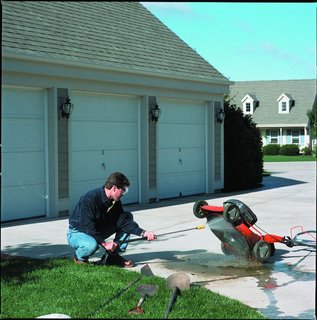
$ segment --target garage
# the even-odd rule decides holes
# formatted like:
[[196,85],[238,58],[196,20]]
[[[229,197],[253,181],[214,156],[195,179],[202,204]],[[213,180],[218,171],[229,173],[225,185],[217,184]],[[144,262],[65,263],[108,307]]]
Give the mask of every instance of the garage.
[[46,90],[7,86],[2,88],[2,174],[1,197],[1,221],[7,221],[44,216],[46,215],[47,188],[46,167],[46,160],[45,139],[46,135],[45,118],[44,114],[46,109],[47,94]]
[[174,100],[160,99],[159,103],[162,109],[162,113],[158,123],[158,177],[159,197],[162,199],[197,194],[205,192],[205,181],[206,163],[205,159],[206,155],[205,149],[206,107],[204,102],[180,101]]
[[75,107],[71,117],[71,187],[72,210],[75,207],[81,195],[90,190],[103,185],[109,174],[115,171],[120,171],[126,175],[129,179],[131,184],[128,194],[122,198],[122,203],[135,203],[139,201],[138,182],[138,142],[139,97],[134,96],[110,95],[70,91],[71,99]]

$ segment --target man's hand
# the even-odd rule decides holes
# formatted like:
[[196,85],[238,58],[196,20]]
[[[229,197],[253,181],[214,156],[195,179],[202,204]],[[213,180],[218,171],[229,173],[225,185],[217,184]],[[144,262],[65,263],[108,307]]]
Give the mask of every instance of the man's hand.
[[143,233],[143,237],[146,237],[148,241],[154,240],[158,238],[157,237],[153,232],[148,231],[144,231]]
[[114,241],[109,241],[107,242],[103,242],[102,245],[106,250],[113,253],[114,252],[115,252],[118,246]]

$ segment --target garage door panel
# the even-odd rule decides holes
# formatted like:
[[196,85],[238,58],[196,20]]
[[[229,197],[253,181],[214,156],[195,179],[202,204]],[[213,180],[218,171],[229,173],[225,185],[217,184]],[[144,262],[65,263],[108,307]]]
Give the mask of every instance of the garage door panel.
[[204,189],[205,177],[204,172],[198,171],[193,171],[180,175],[175,173],[173,174],[165,174],[161,176],[161,180],[160,184],[164,187],[160,189],[160,195],[161,199],[174,197],[184,196],[202,193]]
[[162,148],[166,147],[170,147],[172,146],[177,148],[182,147],[188,147],[195,146],[200,148],[204,147],[205,135],[204,130],[205,126],[200,124],[199,125],[187,124],[188,125],[180,124],[162,124],[159,129],[164,132],[164,137],[168,137],[168,139],[162,139],[160,145]]
[[[131,183],[133,178],[137,183],[138,169],[138,108],[139,100],[137,97],[115,96],[103,94],[82,93],[74,92],[71,96],[73,103],[77,105],[72,115],[71,123],[72,151],[72,205],[75,206],[80,195],[93,188],[103,185],[109,174],[115,171],[121,171],[128,177]],[[138,202],[138,183],[136,184],[122,200],[126,203]]]
[[[135,169],[137,168],[137,150],[133,149],[132,150],[124,149],[120,149],[122,150],[117,150],[114,152],[110,150],[105,151],[105,170],[108,172],[121,171],[128,175],[128,171],[134,174],[136,173]],[[133,168],[132,170],[130,169]]]
[[194,163],[197,168],[204,168],[205,163],[203,155],[204,155],[204,148],[183,148],[181,154],[175,147],[170,149],[164,149],[160,150],[160,157],[166,159],[170,159],[170,161],[166,161],[164,165],[164,173],[170,173],[179,172],[181,173],[185,171],[191,171]]
[[8,144],[4,143],[3,148],[3,152],[26,151],[44,151],[44,135],[38,133],[44,133],[44,128],[43,119],[7,119],[3,121],[3,127],[4,137],[9,143]]
[[189,195],[205,192],[205,137],[206,133],[205,126],[205,106],[203,102],[196,102],[160,100],[160,104],[162,107],[162,116],[159,122],[158,140],[159,148],[158,152],[159,158],[158,168],[159,176],[159,194],[161,198],[177,197],[181,195]]
[[190,171],[194,168],[193,167],[202,169],[201,170],[202,172],[205,167],[205,162],[204,155],[205,149],[203,148],[184,148],[183,150],[182,148],[182,153],[180,159],[182,161],[179,161],[181,169],[184,171]]
[[46,212],[45,205],[45,200],[47,197],[43,192],[45,185],[43,184],[38,184],[36,185],[30,185],[27,187],[23,185],[16,186],[12,187],[2,188],[2,199],[5,199],[5,206],[2,210],[2,214],[5,219],[3,220],[8,220],[23,219],[33,217],[44,216]]
[[24,185],[26,189],[27,185],[42,184],[44,185],[44,160],[42,152],[31,152],[17,153],[14,152],[10,153],[3,153],[3,168],[14,168],[14,170],[9,170],[2,178],[2,186],[9,186]]
[[193,171],[186,172],[186,173],[182,175],[181,180],[182,189],[181,190],[183,196],[184,196],[201,193],[205,188],[205,173],[201,171],[197,171],[193,170]]
[[3,92],[5,94],[2,99],[2,109],[3,115],[7,118],[17,118],[21,117],[38,118],[43,118],[43,108],[37,108],[43,105],[43,89],[34,89],[12,88],[5,88]]
[[[78,93],[74,93],[72,96],[72,100],[76,107],[72,114],[72,118],[75,120],[87,122],[91,121],[95,122],[95,121],[99,122],[101,119],[110,123],[117,122],[119,123],[133,121],[131,122],[135,122],[137,118],[137,113],[134,112],[137,99],[134,97],[110,96]],[[121,116],[118,120],[118,115],[119,113]]]
[[160,171],[160,175],[169,174],[180,171],[179,170],[180,165],[179,160],[179,154],[178,149],[174,148],[165,148],[160,150],[160,159],[169,159],[169,161],[164,161],[164,170],[163,167]]
[[184,124],[193,123],[201,123],[205,116],[205,112],[203,108],[201,108],[203,104],[197,104],[190,102],[178,102],[163,100],[159,102],[162,106],[163,111],[160,117],[160,121],[168,123],[180,123],[178,124],[186,123]]
[[46,90],[41,89],[10,87],[2,87],[2,94],[2,164],[1,211],[1,221],[7,221],[42,216],[46,215],[46,202],[47,197],[46,193],[45,162],[45,137],[44,118],[45,100],[47,96]]
[[[96,179],[81,181],[77,181],[73,182],[72,187],[72,210],[74,209],[80,197],[88,191],[99,187],[103,186],[108,175],[107,175],[103,178]],[[129,182],[130,180],[131,185],[129,188],[129,192],[124,196],[121,199],[121,200],[123,204],[130,203],[135,203],[137,198],[138,198],[138,187],[137,180],[135,177],[131,177],[128,173],[126,174],[129,178]]]
[[100,151],[93,151],[91,150],[88,152],[84,150],[82,151],[73,151],[72,156],[72,172],[77,173],[74,175],[73,173],[73,181],[88,180],[100,179],[100,175],[104,169],[102,165],[103,161]]
[[[101,121],[97,122],[75,122],[72,124],[73,130],[76,134],[76,139],[73,140],[72,146],[73,150],[79,150],[83,149],[88,150],[103,150],[109,148],[125,148],[132,146],[136,148],[137,144],[137,137],[135,133],[137,131],[137,127],[136,123],[113,124],[106,121],[102,122]],[[129,131],[135,134],[128,134]]]
[[73,179],[73,181],[88,180],[94,179],[98,180],[101,177],[107,178],[105,177],[112,172],[117,171],[121,171],[126,173],[131,170],[130,167],[135,168],[137,167],[136,156],[136,150],[106,150],[103,155],[98,151],[92,152],[94,151],[81,151],[73,152],[73,165],[72,169],[76,174]]

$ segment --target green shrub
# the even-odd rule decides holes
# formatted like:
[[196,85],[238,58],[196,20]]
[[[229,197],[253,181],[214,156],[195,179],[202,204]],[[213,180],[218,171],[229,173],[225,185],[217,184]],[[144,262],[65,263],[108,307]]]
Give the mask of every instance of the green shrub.
[[299,155],[299,146],[295,144],[284,144],[286,145],[282,145],[280,149],[280,155]]
[[263,155],[278,155],[280,151],[280,145],[278,144],[269,144],[264,146],[263,145],[262,152],[263,150]]
[[257,187],[262,181],[263,165],[262,142],[260,131],[252,120],[251,115],[244,115],[241,109],[235,105],[231,105],[229,99],[225,101],[224,108],[226,116],[224,123],[224,191],[231,191],[249,189]]
[[302,148],[301,153],[303,153],[305,155],[312,155],[312,151],[311,148],[306,146],[307,147]]

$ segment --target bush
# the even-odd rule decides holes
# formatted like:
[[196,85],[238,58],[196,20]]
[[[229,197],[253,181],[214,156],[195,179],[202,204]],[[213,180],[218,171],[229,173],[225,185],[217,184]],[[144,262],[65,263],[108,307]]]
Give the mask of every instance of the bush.
[[287,156],[295,155],[299,155],[299,146],[295,144],[284,144],[286,145],[282,145],[280,149],[280,155],[289,155]]
[[305,155],[312,155],[312,151],[311,148],[306,146],[307,147],[302,148],[301,152]]
[[224,106],[226,117],[224,123],[224,191],[231,191],[249,189],[257,187],[262,181],[263,165],[262,142],[260,131],[252,120],[251,115],[244,115],[241,109],[235,105],[231,105],[229,100],[226,100]]
[[278,155],[280,151],[280,145],[278,144],[270,144],[263,146],[262,150],[264,155]]

